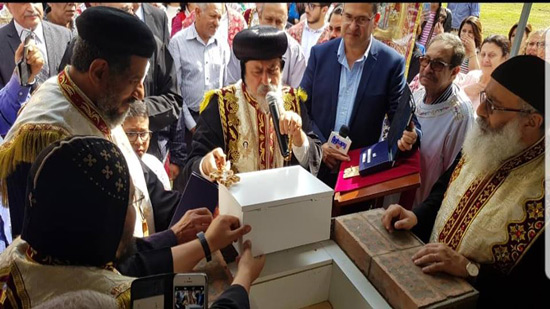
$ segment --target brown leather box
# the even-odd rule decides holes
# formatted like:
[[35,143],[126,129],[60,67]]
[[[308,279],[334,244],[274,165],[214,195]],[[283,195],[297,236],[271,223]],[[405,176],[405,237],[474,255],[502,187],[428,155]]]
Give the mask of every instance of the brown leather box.
[[386,231],[381,222],[381,217],[385,209],[376,209],[344,216],[335,218],[333,238],[390,304],[396,308],[469,308],[474,307],[479,293],[465,280],[444,274],[436,275],[427,275],[422,272],[421,268],[413,264],[411,257],[424,245],[413,233],[406,231],[395,231],[391,234]]

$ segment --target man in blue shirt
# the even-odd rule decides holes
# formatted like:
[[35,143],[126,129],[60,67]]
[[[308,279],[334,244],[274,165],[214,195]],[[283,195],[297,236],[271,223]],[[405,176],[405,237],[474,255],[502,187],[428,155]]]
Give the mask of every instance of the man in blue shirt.
[[479,18],[480,14],[480,7],[479,3],[448,3],[447,9],[451,10],[452,14],[452,24],[451,29],[457,33],[459,28],[461,24],[464,19],[470,16],[475,16]]
[[[383,121],[386,114],[391,122],[406,83],[404,76],[405,59],[394,50],[372,37],[372,32],[379,19],[378,4],[366,3],[345,3],[342,18],[342,38],[335,39],[312,48],[311,55],[301,85],[308,95],[306,106],[312,122],[312,128],[322,141],[323,162],[318,177],[333,188],[336,181],[338,164],[342,161],[349,161],[349,157],[329,147],[326,142],[332,131],[339,131],[343,125],[349,126],[349,136],[352,141],[351,149],[362,148],[378,142],[381,135]],[[419,125],[414,117],[415,124],[409,124],[413,131],[405,131],[398,145],[401,151],[409,151],[420,137]]]

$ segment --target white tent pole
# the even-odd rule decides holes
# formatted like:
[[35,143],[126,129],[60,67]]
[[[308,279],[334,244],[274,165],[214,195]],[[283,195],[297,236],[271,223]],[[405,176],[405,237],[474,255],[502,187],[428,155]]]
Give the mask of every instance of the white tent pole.
[[518,53],[519,49],[525,30],[525,29],[530,12],[532,5],[532,3],[524,3],[518,26],[516,29],[516,35],[514,41],[514,43],[511,49],[510,58],[516,56]]

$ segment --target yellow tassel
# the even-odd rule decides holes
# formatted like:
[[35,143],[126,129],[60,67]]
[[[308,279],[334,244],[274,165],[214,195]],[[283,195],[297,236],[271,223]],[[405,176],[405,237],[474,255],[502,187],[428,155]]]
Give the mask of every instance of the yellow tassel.
[[13,138],[0,146],[0,187],[3,205],[7,207],[7,187],[6,180],[9,175],[14,172],[17,166],[22,163],[32,163],[41,151],[51,144],[70,135],[68,131],[61,127],[48,124],[26,124],[21,126]]
[[[200,112],[198,113],[201,113],[205,110],[209,103],[213,95],[216,94],[217,90],[209,90],[211,91],[206,92],[204,96],[204,98],[200,106]],[[219,93],[218,94],[219,96]]]
[[303,102],[307,101],[308,94],[307,96],[307,94],[300,86],[297,90],[297,97]]

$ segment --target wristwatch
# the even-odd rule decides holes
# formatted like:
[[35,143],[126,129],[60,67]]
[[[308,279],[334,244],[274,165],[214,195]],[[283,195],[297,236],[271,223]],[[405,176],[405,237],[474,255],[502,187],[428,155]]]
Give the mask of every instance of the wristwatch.
[[474,262],[469,261],[467,265],[466,264],[466,269],[470,277],[477,277],[479,273],[479,266]]

